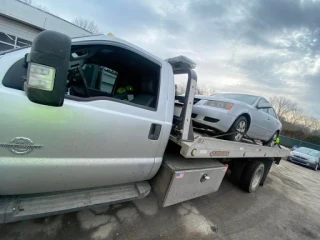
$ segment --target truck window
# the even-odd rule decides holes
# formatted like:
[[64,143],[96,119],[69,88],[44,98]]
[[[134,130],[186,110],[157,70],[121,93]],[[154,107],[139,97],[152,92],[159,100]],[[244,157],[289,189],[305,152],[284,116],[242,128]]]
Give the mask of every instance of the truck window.
[[101,82],[99,91],[100,90],[108,93],[112,93],[113,87],[114,87],[118,72],[117,74],[117,72],[105,67],[102,67],[101,74]]
[[115,85],[115,82],[118,75],[118,72],[109,68],[101,66],[94,64],[86,64],[82,67],[84,74],[85,78],[87,82],[88,88],[103,91],[103,92],[111,94]]
[[[67,89],[68,94],[67,98],[76,101],[93,101],[98,100],[115,101],[152,110],[157,109],[157,104],[159,92],[160,72],[160,65],[134,52],[119,47],[111,46],[98,46],[75,46],[72,50],[73,54],[70,56],[76,56],[71,58]],[[89,57],[81,57],[82,54]],[[76,58],[79,54],[79,60]]]
[[[81,58],[81,60],[71,59],[69,67],[69,74],[66,83],[66,98],[75,101],[94,101],[98,100],[115,101],[134,106],[148,109],[153,111],[157,109],[157,105],[159,93],[160,75],[160,65],[138,54],[122,48],[103,45],[105,46],[91,46],[92,52],[89,48],[90,53],[87,58]],[[23,86],[26,79],[27,71],[27,66],[23,58],[13,64],[3,78],[3,85],[7,87],[23,91]],[[78,51],[79,46],[73,51]],[[88,50],[88,46],[85,47]]]

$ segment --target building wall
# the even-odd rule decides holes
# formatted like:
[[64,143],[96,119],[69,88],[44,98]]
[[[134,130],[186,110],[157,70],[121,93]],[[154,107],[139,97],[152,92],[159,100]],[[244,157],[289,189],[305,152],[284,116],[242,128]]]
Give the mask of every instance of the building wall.
[[31,45],[32,41],[37,34],[43,30],[52,30],[60,32],[72,37],[91,35],[91,33],[67,21],[56,16],[19,1],[15,0],[0,0],[0,51],[8,50],[14,48]]
[[3,16],[0,16],[0,51],[4,50],[8,50],[13,48],[27,46],[27,45],[31,45],[31,43],[33,39],[41,30],[16,21],[11,19],[9,19]]
[[21,37],[27,40],[32,41],[37,34],[41,32],[41,30],[16,21],[11,19],[5,18],[7,17],[0,16],[0,30],[1,32],[5,32],[9,34]]
[[50,30],[58,31],[65,34],[69,35],[71,37],[76,37],[80,36],[91,35],[91,33],[86,30],[79,27],[67,21],[52,14],[46,12],[24,3],[16,0],[0,0],[0,14],[5,16],[27,24],[35,27],[36,28]]
[[91,33],[63,19],[51,14],[19,1],[15,0],[0,0],[0,51],[31,45],[31,42],[38,33],[44,30],[51,30],[63,33],[71,37],[75,37],[91,35]]

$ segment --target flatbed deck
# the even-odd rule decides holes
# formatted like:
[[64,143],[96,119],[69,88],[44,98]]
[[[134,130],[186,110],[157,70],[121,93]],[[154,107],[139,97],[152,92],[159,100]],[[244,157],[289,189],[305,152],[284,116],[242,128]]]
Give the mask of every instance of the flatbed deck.
[[177,144],[181,146],[180,154],[186,158],[265,158],[280,158],[288,156],[289,152],[288,150],[282,149],[277,146],[273,147],[269,147],[251,143],[245,142],[236,142],[224,140],[213,137],[208,136],[200,132],[194,131],[194,141],[186,141],[180,140],[174,136],[170,134],[170,140]]

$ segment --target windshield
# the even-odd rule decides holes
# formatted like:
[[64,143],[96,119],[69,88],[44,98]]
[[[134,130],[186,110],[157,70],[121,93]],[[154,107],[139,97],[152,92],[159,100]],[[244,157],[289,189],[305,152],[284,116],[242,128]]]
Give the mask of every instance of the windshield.
[[305,154],[315,157],[316,157],[320,156],[320,152],[316,150],[311,149],[303,147],[301,147],[297,149],[294,151]]
[[238,101],[246,103],[250,105],[253,105],[256,101],[258,97],[250,95],[240,94],[219,94],[219,96],[223,96],[222,97]]

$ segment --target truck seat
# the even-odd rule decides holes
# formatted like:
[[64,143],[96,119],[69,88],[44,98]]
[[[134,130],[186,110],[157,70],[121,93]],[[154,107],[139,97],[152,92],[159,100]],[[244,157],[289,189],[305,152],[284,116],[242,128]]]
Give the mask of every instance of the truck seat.
[[141,80],[140,91],[135,95],[134,99],[130,102],[137,104],[149,107],[153,107],[154,109],[156,102],[156,95],[155,90],[156,92],[154,85],[155,85],[153,79],[149,78],[148,78]]

